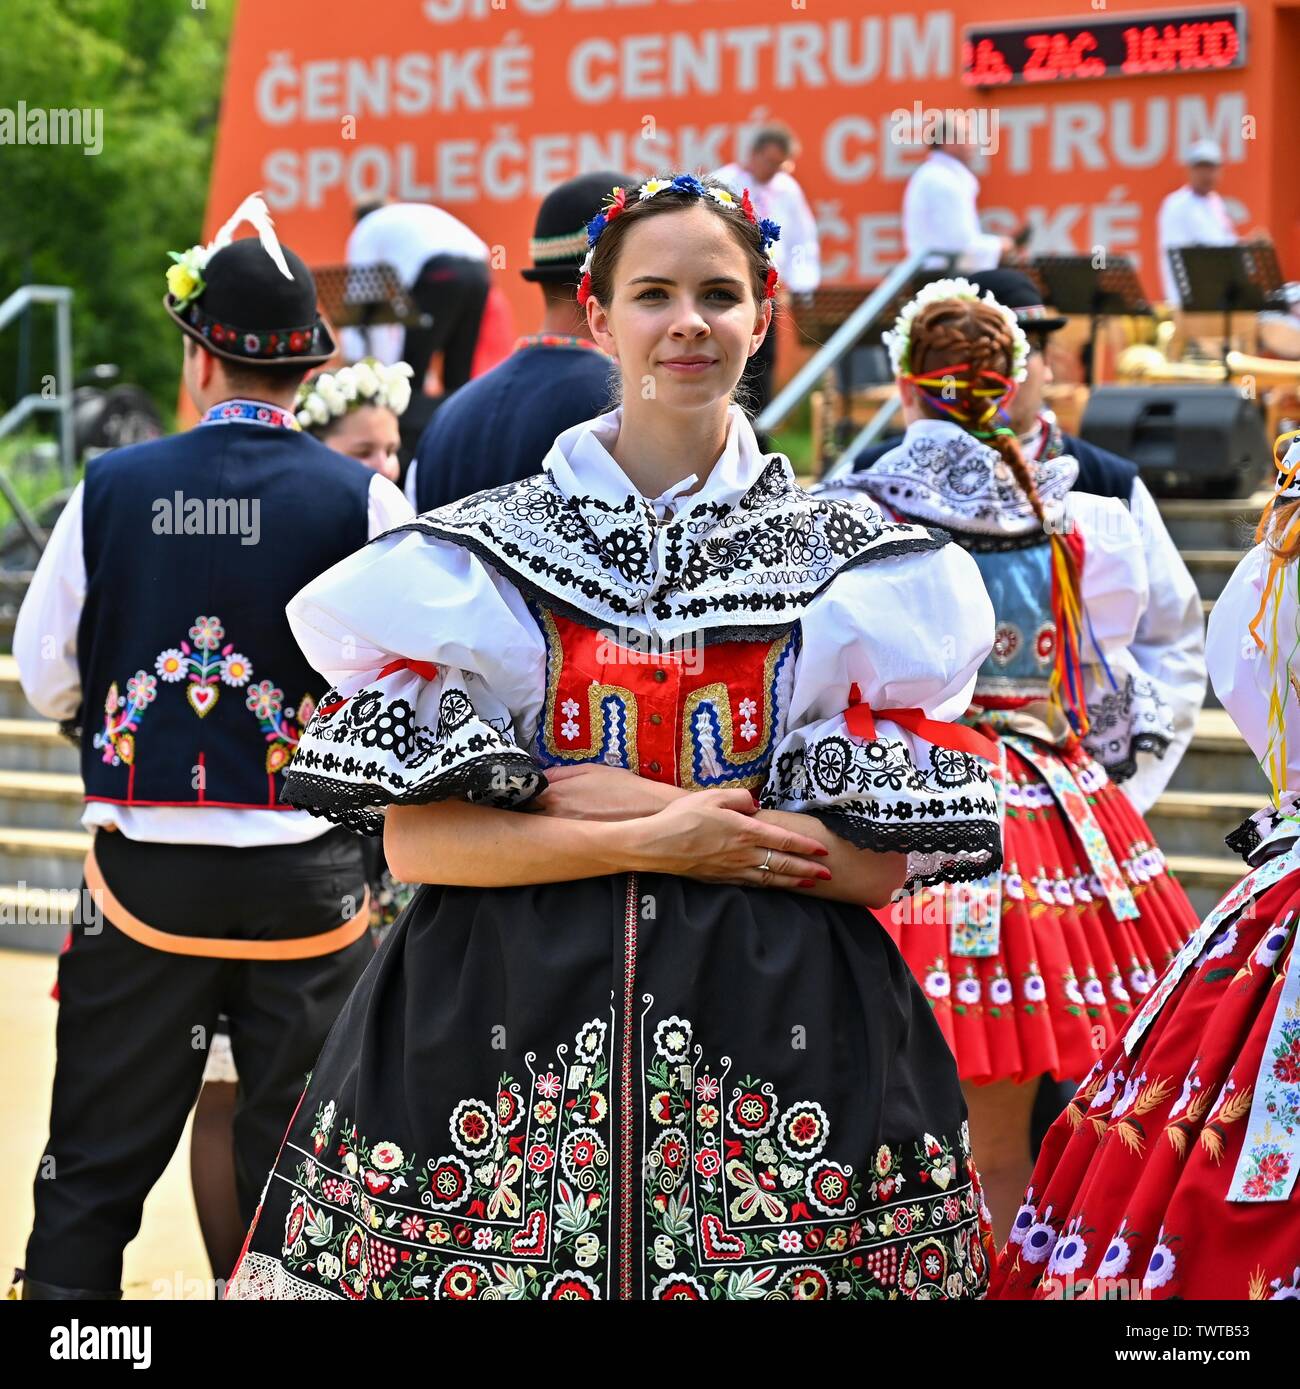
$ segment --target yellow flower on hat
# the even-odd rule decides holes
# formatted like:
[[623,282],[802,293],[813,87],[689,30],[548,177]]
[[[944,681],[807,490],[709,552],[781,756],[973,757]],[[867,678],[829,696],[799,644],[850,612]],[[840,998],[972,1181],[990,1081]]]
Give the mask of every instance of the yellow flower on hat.
[[194,294],[201,282],[199,277],[188,265],[177,263],[169,267],[166,272],[167,287],[174,299],[183,303]]

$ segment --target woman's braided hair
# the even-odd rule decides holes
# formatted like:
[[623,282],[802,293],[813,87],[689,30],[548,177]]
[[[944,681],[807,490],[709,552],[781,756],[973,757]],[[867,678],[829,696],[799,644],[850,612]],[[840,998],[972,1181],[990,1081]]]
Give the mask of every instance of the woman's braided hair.
[[999,455],[1006,464],[1051,543],[1056,571],[1052,603],[1057,629],[1056,670],[1053,679],[1053,696],[1080,736],[1088,731],[1088,720],[1080,676],[1082,581],[1077,550],[1064,539],[1060,526],[1050,525],[1028,464],[1004,408],[1014,390],[1014,329],[998,306],[982,299],[956,297],[935,300],[922,306],[910,325],[910,380],[918,391],[927,414],[953,420]]
[[937,382],[933,386],[917,385],[928,413],[940,418],[951,418],[996,451],[1006,463],[1040,523],[1046,527],[1045,512],[1018,440],[1001,409],[1015,389],[1010,379],[1013,362],[1013,339],[1010,325],[994,305],[977,299],[956,298],[933,302],[922,308],[911,325],[911,376],[915,382]]

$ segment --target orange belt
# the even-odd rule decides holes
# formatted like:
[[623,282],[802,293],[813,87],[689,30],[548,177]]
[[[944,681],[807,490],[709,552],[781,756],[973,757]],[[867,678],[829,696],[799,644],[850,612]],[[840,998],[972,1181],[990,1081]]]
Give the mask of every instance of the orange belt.
[[85,862],[85,876],[89,889],[98,894],[104,916],[121,932],[144,946],[164,952],[198,957],[266,961],[280,961],[312,958],[340,951],[356,941],[367,929],[370,912],[369,888],[365,891],[360,909],[355,916],[324,933],[282,940],[233,940],[183,936],[149,926],[124,907],[108,886],[98,865],[92,845]]

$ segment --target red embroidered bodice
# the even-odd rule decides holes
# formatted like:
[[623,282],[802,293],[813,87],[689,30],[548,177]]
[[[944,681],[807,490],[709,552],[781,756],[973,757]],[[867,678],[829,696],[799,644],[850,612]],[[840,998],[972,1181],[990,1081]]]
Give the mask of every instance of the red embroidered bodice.
[[634,633],[595,630],[542,607],[532,608],[547,647],[546,693],[534,751],[543,767],[597,761],[637,772],[641,776],[688,788],[761,785],[766,778],[773,747],[782,735],[799,642],[797,626],[773,641],[691,642],[663,650]]

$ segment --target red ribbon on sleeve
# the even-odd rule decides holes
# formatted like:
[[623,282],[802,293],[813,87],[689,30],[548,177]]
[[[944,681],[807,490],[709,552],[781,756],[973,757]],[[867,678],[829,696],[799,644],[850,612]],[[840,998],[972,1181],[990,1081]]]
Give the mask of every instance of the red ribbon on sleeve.
[[[374,679],[381,679],[397,671],[407,669],[412,671],[428,681],[434,680],[438,674],[438,667],[432,663],[399,658],[390,662],[377,672]],[[342,699],[320,706],[317,712],[323,717],[327,717],[347,703],[347,699]]]
[[862,701],[859,686],[855,683],[850,686],[849,705],[843,715],[849,732],[856,738],[870,740],[876,739],[875,714],[937,746],[964,752],[996,764],[998,760],[997,744],[967,725],[930,719],[920,708],[892,709],[873,711],[870,705]]

